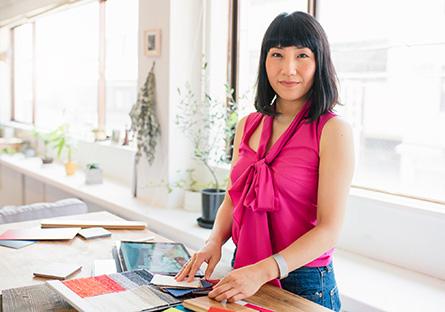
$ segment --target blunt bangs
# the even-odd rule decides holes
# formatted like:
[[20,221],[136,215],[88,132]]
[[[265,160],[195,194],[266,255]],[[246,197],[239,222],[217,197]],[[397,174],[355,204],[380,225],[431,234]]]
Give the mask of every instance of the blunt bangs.
[[317,39],[311,32],[303,21],[295,18],[295,16],[285,13],[281,13],[271,24],[265,35],[262,50],[267,54],[271,48],[276,47],[283,48],[293,46],[301,48],[305,47],[310,49],[314,54],[319,48],[317,43]]

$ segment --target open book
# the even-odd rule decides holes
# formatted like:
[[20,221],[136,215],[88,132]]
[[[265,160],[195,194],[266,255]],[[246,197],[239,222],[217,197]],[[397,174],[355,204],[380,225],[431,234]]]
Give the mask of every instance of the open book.
[[180,303],[180,301],[168,294],[162,292],[154,286],[150,284],[152,278],[152,274],[145,270],[138,270],[136,271],[124,272],[85,278],[74,279],[65,281],[47,281],[48,285],[54,289],[68,302],[74,307],[80,311],[90,312],[103,311],[107,312],[122,311],[154,311],[163,310]]

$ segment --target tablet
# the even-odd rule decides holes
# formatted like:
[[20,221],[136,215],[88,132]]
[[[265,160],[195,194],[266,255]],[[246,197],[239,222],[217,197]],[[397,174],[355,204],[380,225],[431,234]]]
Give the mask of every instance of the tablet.
[[[118,241],[116,244],[120,262],[123,271],[131,271],[141,269],[145,269],[154,274],[175,275],[179,272],[185,263],[190,259],[190,255],[182,243],[170,242],[145,242],[123,241]],[[200,270],[194,275],[198,277],[203,277],[203,273]]]

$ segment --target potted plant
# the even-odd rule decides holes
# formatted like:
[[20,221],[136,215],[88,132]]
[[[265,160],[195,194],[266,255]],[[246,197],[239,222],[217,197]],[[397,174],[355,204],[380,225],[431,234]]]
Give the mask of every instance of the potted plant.
[[86,166],[85,179],[85,183],[88,184],[101,184],[103,181],[103,172],[98,163],[88,163]]
[[[188,138],[192,144],[193,148],[193,155],[208,171],[212,179],[211,187],[202,189],[201,191],[202,209],[202,217],[198,219],[198,224],[203,227],[211,228],[215,219],[217,211],[223,200],[225,195],[225,191],[217,176],[213,165],[229,162],[228,147],[230,151],[233,143],[233,135],[238,116],[237,115],[237,104],[233,97],[233,90],[227,85],[225,85],[226,97],[222,100],[218,100],[205,91],[203,92],[199,100],[192,89],[190,84],[186,83],[185,88],[177,90],[180,98],[180,102],[178,106],[178,113],[176,117],[176,123],[179,128]],[[207,64],[205,63],[202,69],[202,73],[201,82],[205,81],[205,76]],[[223,139],[219,134],[224,133]],[[205,86],[201,89],[206,90]]]
[[63,151],[66,150],[67,156],[67,160],[64,165],[65,167],[66,175],[71,176],[75,174],[76,170],[76,164],[72,161],[73,143],[71,139],[68,134],[68,126],[62,125],[55,129],[52,133],[51,137],[51,141],[52,145],[56,148],[57,156],[60,159]]
[[42,163],[45,164],[51,164],[53,161],[53,157],[49,156],[48,151],[49,153],[49,146],[51,142],[54,135],[54,133],[52,132],[46,133],[40,132],[35,129],[33,131],[33,137],[38,140],[36,141],[41,141],[43,144],[43,156],[41,156]]
[[[194,174],[194,169],[185,169],[185,177],[179,180],[175,184],[174,182],[172,186],[180,188],[184,190],[184,199],[183,208],[188,211],[199,212],[202,210],[202,201],[201,197],[202,197],[200,190],[204,187],[195,179]],[[184,173],[179,170],[176,172],[179,174]]]

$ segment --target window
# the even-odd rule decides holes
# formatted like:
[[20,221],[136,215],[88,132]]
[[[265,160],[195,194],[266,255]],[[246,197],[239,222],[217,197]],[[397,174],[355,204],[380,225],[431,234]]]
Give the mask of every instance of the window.
[[106,106],[106,113],[105,124],[107,130],[116,129],[122,131],[130,126],[129,111],[136,100],[137,90],[138,68],[138,1],[107,0],[106,5],[105,31],[106,39],[106,58],[105,63],[106,67],[105,71],[106,81],[106,96],[105,100]]
[[445,67],[443,70],[444,73],[442,74],[441,83],[441,91],[440,89],[441,97],[440,110],[443,114],[445,111]]
[[240,5],[239,12],[239,41],[238,94],[241,99],[239,105],[240,116],[246,115],[254,110],[254,88],[258,73],[258,65],[262,39],[267,28],[272,21],[279,13],[286,12],[290,13],[296,11],[308,11],[308,0],[276,0],[272,1],[262,0],[245,0],[239,1]]
[[[215,106],[222,109],[219,113],[224,114],[224,108],[226,96],[227,72],[229,24],[229,1],[209,1],[207,8],[206,15],[203,21],[206,32],[205,44],[206,46],[206,53],[204,61],[207,65],[205,72],[205,82],[208,94],[219,103]],[[220,123],[216,124],[210,129],[209,138],[209,142],[214,142],[220,145],[215,150],[215,154],[210,157],[212,165],[224,166],[224,163],[228,161],[228,155],[231,155],[230,142],[227,142],[226,133],[219,130],[224,129],[226,120],[219,120]]]
[[[38,17],[32,22],[17,27],[12,31],[14,46],[14,110],[13,119],[20,122],[35,123],[39,128],[52,129],[65,123],[70,125],[70,131],[81,137],[91,137],[91,129],[106,126],[110,133],[112,129],[122,130],[130,125],[128,114],[131,107],[136,101],[138,70],[138,1],[109,0],[105,2],[98,1],[72,5],[67,9],[51,12]],[[105,94],[99,93],[99,86],[105,85]],[[106,57],[103,61],[99,54],[104,48]],[[100,35],[105,35],[105,47]],[[103,68],[106,75],[98,75]]]
[[82,133],[82,131],[88,131],[97,126],[97,105],[98,97],[97,93],[98,69],[98,18],[99,10],[97,1],[38,18],[36,23],[36,125],[43,128],[52,129],[64,123],[70,124],[70,130],[74,133]]
[[29,123],[33,122],[33,107],[32,103],[33,99],[33,24],[29,23],[13,29],[14,51],[14,85],[13,93],[14,103],[14,112],[12,117],[15,121]]
[[[317,16],[328,35],[338,76],[340,81],[340,101],[346,105],[338,108],[339,113],[348,118],[353,127],[356,141],[357,166],[353,183],[358,186],[441,201],[445,201],[445,120],[440,111],[443,101],[444,87],[443,70],[445,63],[445,0],[432,0],[425,3],[398,1],[374,1],[366,2],[349,0],[333,1],[321,0],[317,7]],[[397,23],[394,22],[394,14],[397,14]]]

